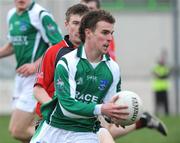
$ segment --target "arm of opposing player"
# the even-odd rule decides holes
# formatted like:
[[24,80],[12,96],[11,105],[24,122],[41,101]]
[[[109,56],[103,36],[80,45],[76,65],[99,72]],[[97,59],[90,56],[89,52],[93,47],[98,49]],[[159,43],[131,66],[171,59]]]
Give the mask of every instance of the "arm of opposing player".
[[46,103],[52,100],[52,98],[51,98],[43,87],[39,85],[38,85],[34,87],[34,96],[38,102],[42,103],[40,104]]
[[45,53],[43,57],[36,76],[36,81],[34,87],[36,86],[40,86],[46,90],[49,88],[47,87],[53,86],[51,89],[53,90],[48,92],[54,92],[54,88],[53,83],[54,79],[54,69],[55,67],[54,62],[55,64],[56,51],[53,51],[53,48],[50,47]]

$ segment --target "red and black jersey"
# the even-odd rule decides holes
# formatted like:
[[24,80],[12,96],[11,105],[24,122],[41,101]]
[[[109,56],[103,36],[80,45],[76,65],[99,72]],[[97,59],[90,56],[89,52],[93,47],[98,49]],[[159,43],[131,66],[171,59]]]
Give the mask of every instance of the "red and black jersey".
[[[42,60],[39,70],[36,77],[36,82],[34,86],[39,85],[44,88],[50,97],[52,97],[54,93],[54,75],[55,67],[57,63],[57,62],[61,57],[67,53],[68,53],[76,48],[69,40],[69,36],[67,34],[62,41],[55,45],[50,47],[45,53]],[[41,117],[40,107],[41,105],[38,101],[36,108],[36,113]]]
[[108,52],[110,56],[113,60],[116,60],[115,51],[115,46],[114,37],[110,43],[109,47]]

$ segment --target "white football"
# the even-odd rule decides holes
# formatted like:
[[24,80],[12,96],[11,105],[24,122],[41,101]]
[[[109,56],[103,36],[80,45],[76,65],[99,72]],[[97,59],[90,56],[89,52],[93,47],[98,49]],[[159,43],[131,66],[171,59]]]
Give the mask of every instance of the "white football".
[[139,120],[143,112],[143,107],[141,98],[135,93],[131,91],[121,91],[115,94],[119,96],[119,97],[117,101],[116,100],[115,104],[120,105],[124,105],[128,106],[127,112],[128,111],[129,113],[128,118],[125,120],[115,120],[114,122],[119,125],[124,126],[130,125],[134,123],[138,120]]

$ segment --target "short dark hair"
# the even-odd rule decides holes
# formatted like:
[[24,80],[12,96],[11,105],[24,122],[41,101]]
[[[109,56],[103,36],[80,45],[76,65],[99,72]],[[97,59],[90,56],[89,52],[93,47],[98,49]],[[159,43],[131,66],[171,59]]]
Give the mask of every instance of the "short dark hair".
[[81,2],[87,3],[91,2],[95,2],[98,9],[100,9],[101,6],[100,1],[101,0],[81,0]]
[[68,9],[65,14],[66,16],[66,21],[69,21],[71,16],[71,15],[75,15],[76,14],[81,16],[87,13],[88,11],[89,13],[89,11],[88,7],[82,4],[76,4],[72,6],[68,8]]
[[85,29],[88,29],[86,28],[93,30],[91,31],[95,31],[96,29],[96,25],[99,21],[103,21],[113,24],[115,23],[115,18],[108,12],[104,10],[99,10],[95,11],[91,11],[89,12],[85,15],[83,17],[81,21],[80,28],[79,27],[80,38],[83,43],[85,42],[86,35],[85,34]]

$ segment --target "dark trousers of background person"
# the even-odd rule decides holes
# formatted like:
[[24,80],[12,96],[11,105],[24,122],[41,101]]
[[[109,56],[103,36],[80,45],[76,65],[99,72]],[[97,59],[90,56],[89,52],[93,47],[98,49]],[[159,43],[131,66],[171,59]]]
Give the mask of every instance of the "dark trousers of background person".
[[155,92],[156,104],[156,111],[154,111],[158,114],[157,112],[159,111],[159,107],[160,109],[163,105],[164,110],[166,115],[169,115],[169,111],[168,100],[168,92],[166,91],[157,91],[159,92]]

